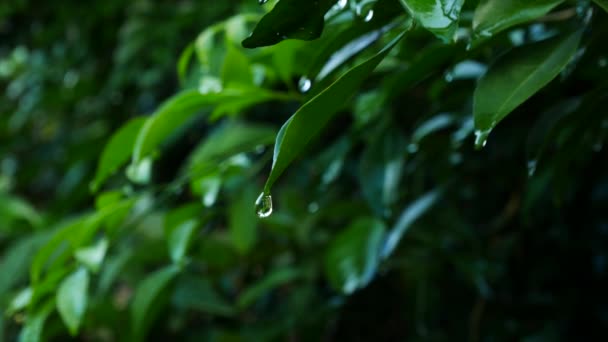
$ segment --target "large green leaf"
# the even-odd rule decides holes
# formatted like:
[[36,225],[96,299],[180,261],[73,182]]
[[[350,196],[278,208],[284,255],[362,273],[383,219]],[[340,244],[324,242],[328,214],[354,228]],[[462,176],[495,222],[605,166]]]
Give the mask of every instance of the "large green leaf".
[[486,0],[476,8],[473,20],[473,28],[476,35],[483,37],[488,37],[508,28],[534,19],[544,15],[564,1],[562,0]]
[[80,268],[75,272],[68,276],[60,285],[57,291],[56,305],[59,313],[70,332],[73,336],[77,333],[80,326],[87,307],[88,298],[87,294],[89,281],[89,274],[86,269]]
[[99,161],[95,177],[91,184],[91,189],[96,192],[103,182],[123,164],[127,162],[132,152],[139,132],[146,120],[142,116],[131,120],[121,127],[117,132],[113,134],[104,148]]
[[454,35],[458,26],[458,21],[460,16],[460,12],[465,0],[400,0],[402,4],[411,15],[424,27],[446,42],[450,42],[454,39]]
[[138,341],[143,340],[147,329],[159,309],[158,305],[154,307],[163,290],[168,286],[178,273],[179,269],[176,265],[172,265],[159,270],[151,274],[140,283],[136,289],[132,303],[131,310],[131,321],[133,332],[133,340]]
[[310,40],[318,38],[322,33],[324,25],[324,16],[327,11],[335,2],[335,0],[320,0],[316,1],[304,0],[280,0],[271,11],[262,18],[256,26],[250,37],[246,38],[242,43],[245,48],[253,48],[272,45],[280,42],[285,39],[293,39]]
[[325,268],[327,276],[333,286],[346,294],[350,294],[356,290],[365,286],[370,282],[374,275],[378,266],[380,259],[380,254],[386,230],[384,223],[376,219],[368,218],[361,218],[352,223],[348,228],[338,234],[329,246],[325,261]]
[[483,143],[490,131],[498,122],[542,88],[560,73],[559,72],[566,66],[576,52],[581,36],[581,31],[566,35],[562,35],[530,45],[518,47],[501,57],[490,67],[488,71],[480,80],[475,90],[473,107],[475,123],[479,143]]
[[289,165],[303,150],[309,141],[315,137],[321,130],[355,93],[368,76],[403,36],[405,32],[403,32],[389,43],[378,53],[363,63],[351,69],[326,89],[303,105],[282,127],[277,136],[275,146],[272,169],[265,185],[264,191],[268,193],[274,183]]

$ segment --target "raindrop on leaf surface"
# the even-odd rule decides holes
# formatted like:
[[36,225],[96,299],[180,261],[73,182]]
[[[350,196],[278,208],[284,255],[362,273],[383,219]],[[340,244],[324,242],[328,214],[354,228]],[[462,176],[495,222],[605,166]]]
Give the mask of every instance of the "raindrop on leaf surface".
[[261,193],[259,197],[257,199],[255,203],[255,207],[256,213],[259,218],[266,218],[270,216],[272,214],[273,210],[273,205],[272,198],[271,194]]
[[298,87],[300,91],[300,92],[305,93],[309,91],[311,89],[312,85],[312,81],[308,78],[304,76],[305,77],[300,78],[299,82],[298,83]]
[[268,0],[258,0],[258,3],[261,5],[265,4],[265,2],[266,4]]
[[338,0],[337,5],[339,9],[344,9],[346,6],[348,2],[348,0]]

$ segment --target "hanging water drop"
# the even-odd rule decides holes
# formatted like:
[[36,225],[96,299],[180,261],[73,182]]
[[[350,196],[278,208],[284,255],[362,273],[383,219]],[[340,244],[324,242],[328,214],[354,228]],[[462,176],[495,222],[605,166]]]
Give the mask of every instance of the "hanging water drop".
[[304,76],[302,77],[301,77],[298,83],[298,87],[300,91],[300,92],[305,93],[309,91],[311,89],[312,85],[312,81],[308,78]]
[[267,3],[268,0],[258,0],[258,3],[261,5],[265,5],[263,4]]
[[348,2],[348,0],[338,0],[337,5],[338,8],[340,9],[344,9],[346,6]]
[[487,140],[489,135],[491,131],[491,129],[487,129],[489,130],[476,130],[475,133],[475,148],[479,150],[480,149],[486,146]]
[[266,218],[270,216],[272,214],[273,210],[272,196],[263,192],[260,195],[257,199],[255,203],[255,207],[256,213],[259,218]]
[[407,148],[408,152],[412,154],[416,153],[418,150],[419,149],[418,144],[414,143],[410,143]]
[[370,9],[366,14],[364,17],[364,22],[368,22],[372,20],[374,15],[374,13],[373,9]]

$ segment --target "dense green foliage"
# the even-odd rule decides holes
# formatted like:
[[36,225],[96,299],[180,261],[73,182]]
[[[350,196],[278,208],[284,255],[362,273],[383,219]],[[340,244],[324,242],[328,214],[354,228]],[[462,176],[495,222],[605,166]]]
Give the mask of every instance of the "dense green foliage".
[[340,341],[512,341],[590,340],[608,327],[608,301],[603,293],[608,284],[608,160],[605,145],[608,128],[608,3],[604,0],[333,0],[151,1],[40,2],[16,0],[0,3],[0,259],[0,342],[57,340],[134,341],[148,340],[209,341],[325,340]]

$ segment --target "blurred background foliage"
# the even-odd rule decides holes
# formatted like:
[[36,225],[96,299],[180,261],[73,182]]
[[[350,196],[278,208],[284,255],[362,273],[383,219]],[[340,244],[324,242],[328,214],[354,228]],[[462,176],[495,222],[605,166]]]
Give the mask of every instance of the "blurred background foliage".
[[426,0],[276,1],[136,1],[50,2],[11,0],[0,4],[0,303],[0,341],[81,340],[104,341],[171,340],[196,341],[336,340],[357,341],[511,341],[593,340],[604,333],[608,319],[608,189],[608,159],[604,145],[608,128],[607,1]]

